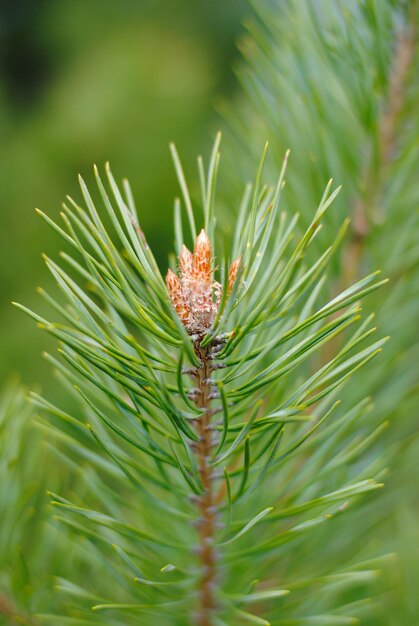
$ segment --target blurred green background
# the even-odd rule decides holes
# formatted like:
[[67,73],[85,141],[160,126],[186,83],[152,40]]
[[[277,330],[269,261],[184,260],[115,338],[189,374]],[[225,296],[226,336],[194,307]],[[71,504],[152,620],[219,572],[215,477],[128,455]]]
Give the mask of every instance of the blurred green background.
[[42,312],[42,305],[34,287],[51,282],[40,255],[42,250],[53,256],[60,241],[33,210],[38,207],[50,215],[56,216],[67,193],[78,199],[77,172],[90,181],[93,162],[102,165],[110,159],[116,178],[129,177],[141,215],[141,223],[160,261],[164,260],[171,245],[173,197],[177,187],[168,148],[169,141],[175,141],[186,164],[194,163],[197,152],[211,145],[210,136],[218,126],[214,104],[233,95],[237,87],[232,68],[239,53],[235,42],[240,33],[248,8],[245,0],[209,3],[204,0],[179,0],[172,2],[161,0],[91,0],[87,3],[80,0],[3,0],[0,23],[0,213],[0,378],[14,370],[30,385],[47,385],[50,367],[41,357],[41,351],[52,345],[44,334],[35,330],[32,323],[10,305],[14,299]]

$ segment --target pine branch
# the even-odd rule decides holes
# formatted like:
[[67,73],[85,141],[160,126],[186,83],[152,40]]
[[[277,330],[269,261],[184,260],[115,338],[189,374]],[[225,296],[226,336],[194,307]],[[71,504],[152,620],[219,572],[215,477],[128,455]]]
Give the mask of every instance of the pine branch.
[[199,439],[196,447],[197,459],[201,481],[204,491],[198,498],[197,504],[200,514],[198,521],[200,541],[200,557],[202,565],[201,597],[198,623],[202,626],[210,626],[212,620],[211,616],[215,607],[214,588],[216,581],[216,554],[214,545],[217,516],[214,493],[215,484],[214,477],[214,471],[210,463],[213,445],[213,435],[211,421],[211,412],[210,408],[212,388],[209,382],[212,374],[211,365],[210,347],[203,348],[197,343],[195,349],[201,365],[197,372],[197,386],[198,392],[196,403],[203,412],[197,423],[197,428]]
[[[282,2],[254,2],[255,18],[248,24],[249,34],[240,44],[246,61],[239,74],[245,92],[234,105],[223,110],[232,142],[227,188],[238,194],[239,184],[251,174],[260,136],[269,138],[271,149],[276,156],[290,146],[297,169],[288,171],[288,186],[284,191],[287,204],[307,222],[310,218],[308,210],[329,175],[345,183],[323,235],[346,215],[357,199],[368,216],[368,231],[360,246],[350,235],[343,244],[343,254],[331,267],[331,283],[341,286],[375,267],[381,267],[390,279],[389,288],[375,293],[369,304],[378,312],[379,326],[393,338],[386,352],[386,364],[380,368],[369,368],[341,393],[349,402],[373,394],[376,402],[360,424],[350,422],[361,438],[378,427],[384,419],[393,424],[378,443],[389,467],[390,483],[380,507],[368,506],[368,498],[358,513],[340,524],[348,543],[358,544],[360,526],[376,536],[376,554],[397,553],[397,557],[381,564],[383,571],[380,585],[386,588],[386,594],[372,612],[353,614],[370,625],[404,624],[416,619],[417,598],[399,579],[419,581],[417,561],[409,557],[396,538],[409,532],[409,520],[418,516],[414,502],[414,459],[418,448],[417,428],[412,416],[419,398],[415,373],[419,352],[416,330],[418,287],[416,278],[419,259],[417,240],[418,223],[417,146],[417,2],[346,3],[330,1],[301,3],[286,0]],[[294,573],[300,561],[300,572],[311,568],[306,552],[301,548],[283,568]],[[315,563],[323,560],[330,536],[326,533],[311,545],[316,551]],[[340,339],[325,345],[321,358],[327,361],[339,346]],[[314,261],[318,257],[323,239],[321,233],[312,249]],[[229,190],[225,195],[225,203],[230,207],[232,199]],[[348,249],[357,251],[354,259],[348,260]],[[324,597],[317,606],[328,604]],[[316,356],[313,369],[319,367]],[[353,558],[349,549],[345,558]],[[401,37],[398,46],[394,35]]]
[[[201,626],[239,622],[276,623],[281,612],[274,601],[288,597],[273,566],[279,550],[285,556],[287,543],[298,541],[347,509],[333,504],[342,497],[329,483],[336,467],[349,466],[373,443],[378,431],[361,443],[340,437],[339,423],[349,423],[366,410],[343,410],[339,418],[336,394],[349,378],[379,353],[385,340],[371,341],[370,319],[361,322],[360,300],[382,285],[374,272],[328,301],[320,294],[325,272],[345,228],[312,265],[304,265],[305,256],[339,190],[328,185],[307,228],[298,236],[295,223],[279,210],[287,157],[273,186],[263,183],[264,150],[252,192],[244,203],[241,224],[220,264],[205,229],[199,233],[192,253],[183,244],[182,226],[176,209],[179,264],[168,271],[165,284],[135,216],[132,196],[123,197],[108,167],[107,176],[112,202],[97,170],[95,174],[100,196],[112,227],[108,230],[83,180],[80,184],[87,211],[71,200],[63,215],[66,231],[44,216],[76,253],[62,257],[70,264],[72,275],[50,259],[45,259],[64,297],[64,305],[42,292],[61,319],[53,323],[18,305],[59,341],[63,362],[50,357],[67,389],[80,401],[80,414],[69,415],[36,395],[36,403],[48,413],[64,459],[79,459],[89,463],[86,498],[76,493],[72,499],[54,493],[51,497],[63,523],[84,536],[93,553],[107,555],[113,564],[106,583],[111,596],[94,592],[93,613],[110,617],[116,612],[130,624],[135,615],[158,615],[162,623],[185,623],[192,614]],[[205,179],[200,161],[204,223],[215,236],[214,192],[219,155],[217,138]],[[345,503],[377,488],[378,484],[361,473],[340,485]],[[338,352],[314,371],[307,368],[313,356],[337,336],[344,337]],[[173,153],[192,233],[197,222],[177,153]],[[283,495],[271,489],[280,476],[289,486]],[[289,527],[284,509],[302,519]],[[265,579],[265,586],[252,583],[254,576]],[[334,439],[337,457],[327,451]]]
[[404,102],[407,79],[412,66],[415,49],[415,28],[417,13],[417,3],[413,2],[400,32],[395,34],[395,45],[388,83],[388,91],[377,130],[378,160],[376,164],[372,149],[367,152],[367,160],[363,167],[364,172],[361,179],[362,196],[358,197],[354,204],[352,226],[353,235],[345,253],[344,266],[346,270],[344,278],[346,284],[353,282],[360,272],[360,265],[365,246],[365,241],[370,231],[370,223],[372,218],[378,224],[381,220],[378,207],[379,199],[382,194],[386,171],[397,156],[397,125]]

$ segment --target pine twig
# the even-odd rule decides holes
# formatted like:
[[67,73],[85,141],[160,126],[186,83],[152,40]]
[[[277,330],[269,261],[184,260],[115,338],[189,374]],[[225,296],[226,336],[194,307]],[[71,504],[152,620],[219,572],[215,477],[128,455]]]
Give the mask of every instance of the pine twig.
[[200,626],[211,626],[212,622],[211,617],[212,612],[215,607],[215,601],[213,590],[216,572],[215,566],[216,562],[216,557],[214,549],[214,535],[216,520],[216,513],[214,499],[214,485],[213,470],[209,462],[212,448],[212,442],[210,398],[211,386],[208,381],[211,374],[211,364],[210,349],[201,347],[198,342],[195,348],[198,357],[202,364],[197,373],[199,394],[196,403],[203,411],[202,417],[197,423],[199,438],[196,450],[201,481],[205,492],[198,498],[200,549],[200,559],[203,570],[200,591],[200,604],[198,622]]
[[4,594],[0,594],[0,617],[4,617],[6,623],[12,626],[16,625],[37,626],[36,622],[28,616],[18,611],[12,603]]
[[374,160],[371,153],[364,164],[361,187],[365,189],[364,193],[359,195],[354,204],[352,224],[352,238],[346,250],[344,266],[346,284],[350,284],[360,273],[359,269],[366,241],[370,231],[371,214],[375,210],[382,189],[383,175],[394,159],[397,140],[397,125],[399,117],[405,98],[407,77],[413,61],[415,45],[415,32],[414,28],[418,3],[413,2],[406,24],[396,39],[392,68],[390,73],[388,94],[379,125],[378,132],[378,167],[374,173]]

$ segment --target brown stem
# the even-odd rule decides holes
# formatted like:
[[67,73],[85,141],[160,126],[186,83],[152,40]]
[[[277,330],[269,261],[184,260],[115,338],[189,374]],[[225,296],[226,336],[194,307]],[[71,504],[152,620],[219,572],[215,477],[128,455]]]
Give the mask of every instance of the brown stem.
[[366,239],[369,233],[371,217],[374,213],[377,220],[377,205],[382,191],[384,174],[395,158],[397,139],[397,129],[399,118],[404,102],[407,78],[413,61],[415,45],[415,27],[417,15],[418,4],[416,0],[411,3],[411,7],[405,26],[396,36],[395,46],[392,66],[389,78],[389,86],[378,128],[378,164],[374,160],[372,150],[364,165],[361,180],[361,188],[364,192],[359,195],[354,204],[352,215],[352,238],[346,251],[344,264],[345,270],[345,283],[350,284],[358,277]]
[[31,626],[35,626],[35,623],[30,617],[18,612],[17,610],[10,600],[4,595],[0,593],[0,619],[2,616],[6,619],[6,623],[11,625],[24,624]]
[[[345,289],[359,279],[362,274],[361,268],[365,247],[370,230],[370,223],[371,217],[374,213],[377,220],[377,205],[383,189],[384,177],[388,168],[394,160],[397,144],[397,131],[400,114],[403,108],[408,76],[414,58],[415,46],[417,42],[417,16],[419,4],[419,0],[413,0],[403,29],[396,35],[393,59],[388,82],[389,86],[382,108],[383,112],[378,123],[378,162],[374,161],[372,149],[363,165],[360,177],[360,193],[354,200],[352,210],[352,231],[351,236],[343,251],[343,265],[341,276],[338,280],[339,291]],[[339,335],[324,345],[319,355],[321,364],[329,362],[339,350],[343,336]],[[314,371],[318,370],[318,362],[314,362]]]
[[216,509],[214,497],[214,489],[213,470],[210,463],[210,457],[213,443],[212,438],[210,398],[211,388],[209,381],[211,374],[211,361],[208,348],[202,348],[198,342],[194,347],[201,362],[201,366],[197,371],[197,387],[199,391],[196,401],[197,406],[203,410],[202,416],[197,423],[197,428],[199,439],[196,450],[199,471],[202,484],[205,492],[198,498],[197,504],[199,512],[199,538],[200,544],[199,551],[201,564],[203,569],[200,585],[200,604],[197,625],[202,626],[212,626],[211,616],[215,605],[215,600],[213,590],[215,575],[215,566],[214,535],[216,523]]
[[[342,278],[340,282],[340,289],[344,289],[359,279],[362,275],[361,266],[368,236],[370,232],[370,224],[372,216],[379,221],[379,212],[377,206],[382,193],[386,173],[396,156],[399,117],[402,111],[406,92],[407,81],[414,57],[417,34],[414,27],[417,23],[418,0],[413,0],[403,29],[396,35],[393,59],[389,77],[389,86],[382,108],[383,112],[379,120],[377,141],[378,147],[378,160],[374,159],[372,149],[363,166],[361,176],[360,193],[354,202],[352,212],[352,234],[343,252],[343,263]],[[327,343],[321,354],[322,362],[328,362],[336,354],[343,337],[339,336]]]

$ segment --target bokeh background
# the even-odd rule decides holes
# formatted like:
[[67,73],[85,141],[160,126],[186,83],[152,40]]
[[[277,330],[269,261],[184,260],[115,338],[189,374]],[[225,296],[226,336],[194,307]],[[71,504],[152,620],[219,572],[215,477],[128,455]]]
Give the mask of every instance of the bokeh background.
[[28,385],[48,386],[50,368],[40,355],[50,345],[46,336],[34,329],[33,323],[15,310],[10,303],[14,300],[38,309],[43,306],[35,292],[36,286],[51,282],[41,258],[41,251],[53,255],[61,242],[34,212],[36,206],[50,215],[57,216],[66,193],[78,198],[77,173],[91,181],[92,164],[102,165],[110,159],[116,178],[129,177],[141,214],[142,225],[160,261],[164,262],[172,241],[172,211],[176,182],[168,147],[169,141],[175,141],[186,164],[194,163],[197,153],[211,146],[212,136],[219,125],[215,111],[218,103],[233,96],[239,86],[232,70],[240,54],[236,45],[249,9],[246,1],[164,0],[60,0],[3,0],[0,14],[0,380],[16,371]]

